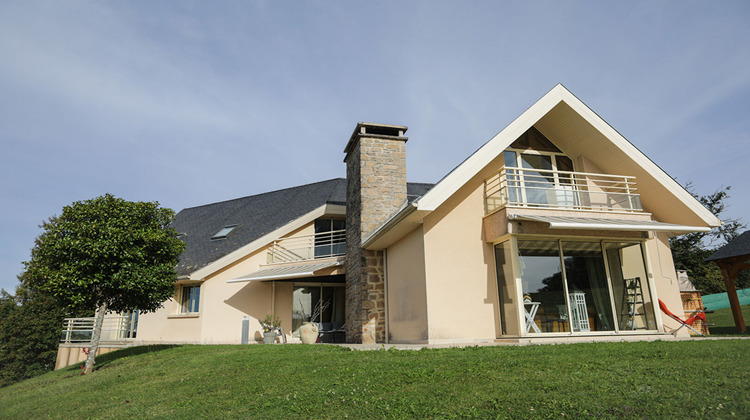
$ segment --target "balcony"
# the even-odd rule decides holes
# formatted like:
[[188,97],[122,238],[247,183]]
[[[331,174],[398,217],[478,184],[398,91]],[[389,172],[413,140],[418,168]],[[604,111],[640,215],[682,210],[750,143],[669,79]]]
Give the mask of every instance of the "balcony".
[[301,261],[332,257],[343,256],[346,252],[346,230],[334,230],[310,235],[290,237],[277,240],[272,243],[267,255],[267,263],[272,264]]
[[[135,338],[136,334],[138,319],[138,312],[125,315],[108,315],[104,317],[100,341],[103,342],[120,342],[128,339]],[[81,318],[65,318],[61,338],[61,343],[89,343],[92,339],[95,322],[96,317],[85,317]]]
[[642,211],[640,196],[637,192],[635,177],[630,176],[549,170],[503,167],[498,173],[485,180],[485,199],[486,213],[490,214],[504,207],[548,208],[565,210],[604,211],[629,213]]

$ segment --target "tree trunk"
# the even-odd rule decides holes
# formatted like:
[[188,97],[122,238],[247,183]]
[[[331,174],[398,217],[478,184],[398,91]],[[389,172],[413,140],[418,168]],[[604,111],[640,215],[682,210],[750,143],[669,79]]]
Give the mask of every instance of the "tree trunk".
[[106,308],[106,303],[99,308],[97,312],[89,350],[87,357],[83,374],[88,374],[92,372],[94,368],[96,353],[98,350]]

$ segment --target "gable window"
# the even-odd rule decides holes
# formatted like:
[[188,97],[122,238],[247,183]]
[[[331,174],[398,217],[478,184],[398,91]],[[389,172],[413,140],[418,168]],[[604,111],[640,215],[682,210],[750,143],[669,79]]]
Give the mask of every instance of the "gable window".
[[186,314],[191,313],[199,313],[200,293],[200,285],[196,285],[194,286],[182,286],[180,296],[180,313]]
[[577,205],[572,175],[573,169],[573,161],[537,130],[532,127],[503,152],[504,163],[508,187],[508,199],[511,204],[538,206],[551,205],[565,207],[572,207]]
[[235,230],[238,226],[239,225],[235,224],[233,225],[229,225],[224,227],[211,238],[213,240],[226,238],[231,232]]

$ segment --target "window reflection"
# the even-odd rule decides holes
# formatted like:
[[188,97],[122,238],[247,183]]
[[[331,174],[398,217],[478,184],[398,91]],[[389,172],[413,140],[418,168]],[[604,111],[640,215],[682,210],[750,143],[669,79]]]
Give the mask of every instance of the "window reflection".
[[[533,240],[518,240],[518,258],[521,280],[524,320],[520,323],[525,333],[546,333],[639,330],[652,330],[656,328],[654,309],[640,243],[626,243],[604,242],[604,252],[600,242]],[[500,267],[501,258],[497,258],[498,264],[498,280],[508,281],[507,267]],[[508,294],[511,289],[499,286],[502,303],[509,302]],[[497,256],[507,248],[501,244],[495,247]],[[611,277],[606,276],[608,267]],[[508,314],[507,308],[502,314]]]

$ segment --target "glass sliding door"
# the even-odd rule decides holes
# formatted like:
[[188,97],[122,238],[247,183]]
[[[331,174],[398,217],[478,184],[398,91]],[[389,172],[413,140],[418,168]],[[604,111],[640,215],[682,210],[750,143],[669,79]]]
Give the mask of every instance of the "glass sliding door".
[[558,241],[538,241],[518,240],[518,248],[523,300],[520,304],[524,305],[525,324],[525,333],[541,333],[569,331],[568,314],[566,303]]
[[306,322],[319,322],[318,320],[313,318],[313,310],[320,300],[320,286],[295,286],[293,290],[292,330],[295,331]]
[[641,243],[616,242],[614,243],[605,243],[605,247],[612,285],[618,325],[619,329],[624,331],[631,330],[653,330],[657,328],[654,314],[655,306],[650,291],[650,286],[643,257],[643,250]]
[[525,195],[525,202],[529,204],[549,204],[547,196],[547,192],[554,189],[554,178],[552,162],[552,156],[548,155],[524,154],[520,154],[522,168],[526,169],[523,171],[522,180],[524,187],[523,192]]
[[[517,262],[521,291],[517,290],[517,280],[508,262],[512,254],[510,242],[495,245],[495,255],[503,334],[521,335],[540,333],[571,333],[608,332],[656,329],[655,308],[643,254],[644,248],[640,242],[541,240],[517,239],[518,258]],[[522,331],[515,331],[514,325],[520,325]],[[520,295],[522,302],[515,303]]]
[[540,152],[529,152],[510,150],[505,150],[503,154],[508,200],[510,204],[538,206],[546,207],[548,205],[572,208],[579,205],[578,193],[572,173],[574,169],[572,159],[560,153]]
[[572,320],[572,327],[574,332],[602,331],[615,331],[613,313],[601,244],[600,242],[562,242],[562,251],[564,259],[564,265],[568,289]]
[[292,330],[295,331],[306,322],[313,322],[317,324],[320,332],[321,342],[345,342],[345,334],[342,329],[345,322],[345,286],[340,286],[319,285],[298,285],[293,288],[292,321]]

